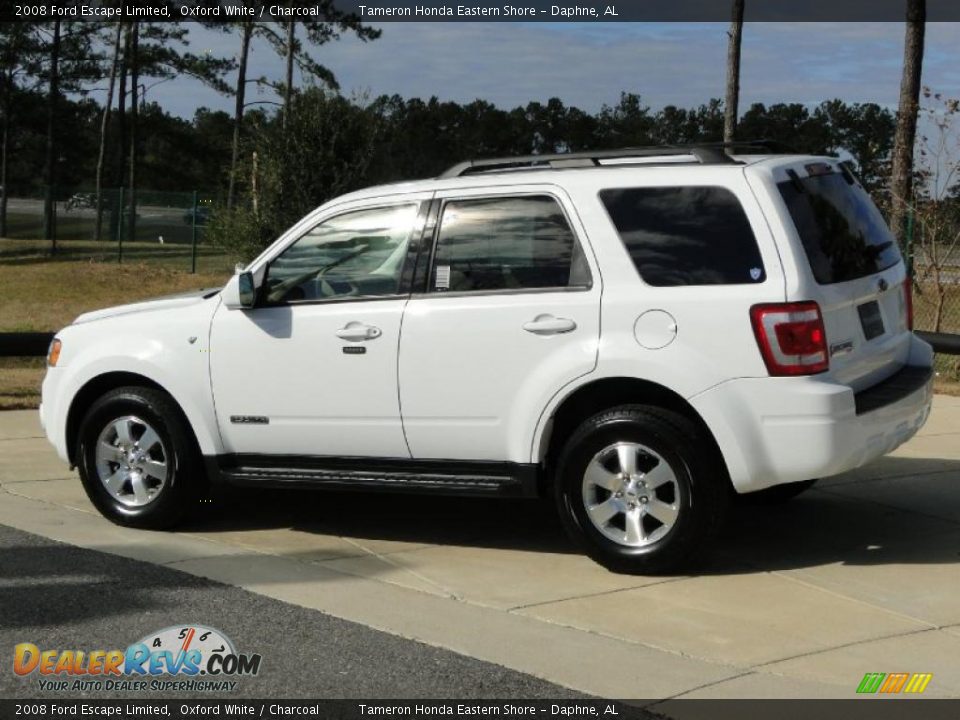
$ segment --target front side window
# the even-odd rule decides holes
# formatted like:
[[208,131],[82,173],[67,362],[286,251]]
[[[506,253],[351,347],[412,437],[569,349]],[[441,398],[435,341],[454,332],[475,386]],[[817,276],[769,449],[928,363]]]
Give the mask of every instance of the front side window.
[[418,207],[415,203],[397,206],[360,210],[339,215],[324,221],[310,230],[289,247],[269,265],[266,281],[266,300],[270,304],[391,295],[399,293],[401,277],[415,223]]
[[551,288],[590,287],[590,275],[584,256],[561,208],[554,198],[547,196],[518,196],[476,199],[450,200],[443,205],[430,285],[431,291],[438,292],[520,290]]
[[600,197],[641,278],[649,285],[662,287],[669,286],[748,284],[764,282],[765,271],[755,237],[742,206],[734,194],[726,188],[709,186],[655,187],[609,189],[601,192]]

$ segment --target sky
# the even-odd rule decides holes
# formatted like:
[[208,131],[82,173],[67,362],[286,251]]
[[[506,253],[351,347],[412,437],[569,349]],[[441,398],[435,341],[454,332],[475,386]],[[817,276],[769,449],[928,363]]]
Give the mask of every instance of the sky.
[[[381,23],[382,38],[365,44],[351,35],[315,49],[314,57],[333,71],[345,93],[374,96],[385,94],[468,102],[480,97],[504,109],[557,97],[590,113],[618,101],[622,92],[637,92],[653,110],[671,104],[688,108],[724,94],[727,23]],[[875,102],[892,108],[897,105],[904,32],[902,23],[748,23],[744,26],[741,88],[741,111],[754,102],[798,102],[812,105],[833,97],[852,102]],[[960,96],[960,23],[928,23],[923,83],[951,97]],[[189,118],[199,106],[232,111],[233,101],[187,77],[149,86],[146,99],[159,102],[168,112]],[[239,50],[239,37],[191,25],[190,50],[234,58]],[[261,41],[253,44],[249,74],[276,80],[283,76],[283,60]],[[276,101],[274,93],[251,88],[249,101]]]

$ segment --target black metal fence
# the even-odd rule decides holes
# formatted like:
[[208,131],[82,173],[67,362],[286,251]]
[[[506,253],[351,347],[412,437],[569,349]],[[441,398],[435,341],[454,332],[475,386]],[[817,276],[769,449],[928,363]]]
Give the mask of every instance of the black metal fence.
[[[102,189],[100,196],[91,188],[41,188],[32,193],[17,194],[7,199],[6,226],[0,246],[0,261],[14,261],[33,256],[52,256],[64,259],[85,259],[114,262],[137,262],[158,263],[194,272],[211,270],[222,271],[230,267],[223,252],[205,242],[205,228],[214,207],[213,197],[199,191],[174,192],[143,190],[137,192],[132,204],[130,191],[123,188]],[[45,212],[49,201],[51,213]]]

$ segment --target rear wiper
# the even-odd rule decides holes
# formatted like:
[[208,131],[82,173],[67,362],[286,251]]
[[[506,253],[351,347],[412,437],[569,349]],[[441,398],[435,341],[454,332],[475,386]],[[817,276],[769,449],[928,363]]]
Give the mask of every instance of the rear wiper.
[[804,194],[807,192],[806,189],[803,185],[797,172],[792,169],[788,169],[786,172],[791,181],[791,182],[794,187],[799,193]]

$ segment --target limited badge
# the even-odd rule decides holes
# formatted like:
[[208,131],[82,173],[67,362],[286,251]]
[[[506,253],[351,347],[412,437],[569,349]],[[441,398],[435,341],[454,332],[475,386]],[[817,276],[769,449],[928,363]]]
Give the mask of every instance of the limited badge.
[[763,273],[761,268],[754,267],[750,269],[750,274],[751,278],[755,281],[759,279]]

